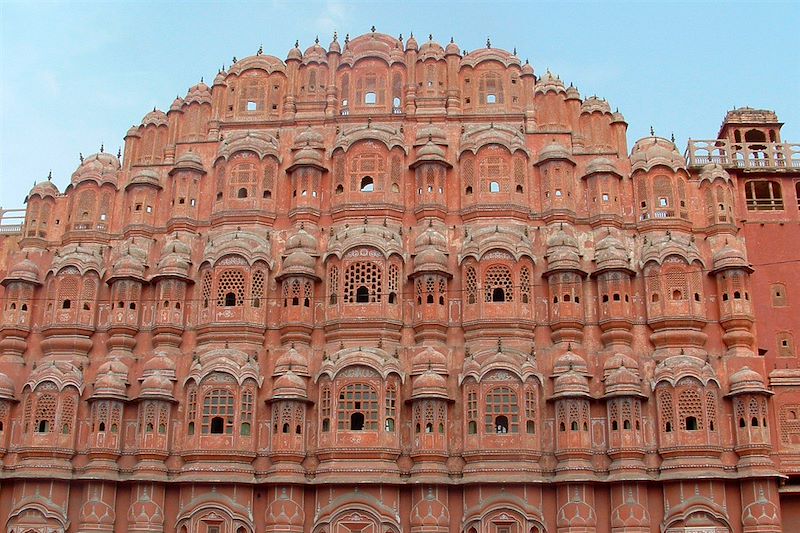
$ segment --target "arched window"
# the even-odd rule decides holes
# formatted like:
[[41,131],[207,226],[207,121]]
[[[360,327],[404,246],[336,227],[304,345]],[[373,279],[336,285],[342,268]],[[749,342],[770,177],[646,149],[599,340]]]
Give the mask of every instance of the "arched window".
[[342,388],[339,393],[337,408],[337,422],[339,430],[356,431],[364,430],[369,431],[376,431],[378,427],[378,395],[376,389],[368,383],[350,383]]
[[201,430],[203,434],[225,434],[229,435],[233,433],[234,413],[235,402],[232,392],[227,389],[217,388],[207,391],[203,399],[203,406]]
[[361,179],[360,186],[360,192],[374,192],[374,179],[370,176],[365,176]]
[[221,272],[218,279],[217,286],[217,305],[220,307],[242,306],[244,302],[244,293],[245,281],[244,274],[239,270],[229,269]]
[[509,302],[513,301],[513,286],[510,269],[504,265],[493,265],[487,269],[484,278],[485,302]]
[[372,303],[381,302],[383,290],[382,283],[382,270],[379,264],[369,261],[359,261],[349,265],[345,273],[344,303]]
[[472,304],[476,303],[477,299],[477,277],[475,268],[471,266],[466,268],[466,281],[467,303]]
[[519,411],[517,393],[508,387],[497,387],[486,393],[485,416],[485,425],[487,433],[517,433],[519,422]]

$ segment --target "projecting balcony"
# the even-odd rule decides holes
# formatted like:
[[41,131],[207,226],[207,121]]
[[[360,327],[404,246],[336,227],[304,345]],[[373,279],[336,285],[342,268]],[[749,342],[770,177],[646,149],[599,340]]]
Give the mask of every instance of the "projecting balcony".
[[800,144],[768,142],[750,142],[738,143],[723,139],[715,140],[689,140],[685,156],[690,167],[701,167],[708,164],[718,164],[726,168],[736,168],[752,170],[775,170],[792,169],[800,171]]

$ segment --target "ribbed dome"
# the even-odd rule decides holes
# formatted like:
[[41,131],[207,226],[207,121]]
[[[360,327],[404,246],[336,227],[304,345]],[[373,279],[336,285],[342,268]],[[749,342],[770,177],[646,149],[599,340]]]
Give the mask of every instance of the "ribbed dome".
[[581,100],[581,96],[579,91],[577,87],[576,88],[573,84],[569,84],[571,85],[566,89],[566,100]]
[[607,101],[594,96],[588,98],[582,103],[581,108],[581,114],[587,113],[588,114],[595,112],[599,112],[605,114],[610,114],[611,110],[609,105]]
[[26,257],[12,266],[2,284],[5,285],[12,281],[20,281],[38,285],[40,273],[38,266],[33,261]]
[[768,391],[765,386],[764,378],[757,372],[746,366],[733,374],[730,379],[730,394],[738,394],[752,392],[764,393]]
[[297,151],[294,155],[294,161],[292,167],[293,171],[295,167],[302,166],[308,166],[320,168],[324,168],[324,160],[320,150],[307,146]]
[[557,143],[551,143],[542,149],[539,153],[537,161],[537,165],[546,161],[553,160],[567,160],[574,163],[570,150],[563,146]]
[[168,123],[168,119],[166,115],[162,110],[155,109],[148,113],[143,117],[142,121],[142,125],[146,126],[150,125],[161,126],[166,126]]
[[299,42],[296,42],[294,47],[289,51],[287,57],[287,61],[291,60],[295,60],[302,61],[302,52],[299,47]]
[[445,48],[445,54],[448,55],[460,55],[460,50],[459,46],[455,43],[452,37],[450,41]]
[[273,392],[273,399],[307,399],[306,383],[304,379],[290,370],[275,380]]
[[526,60],[524,64],[521,69],[521,75],[524,76],[534,76],[534,70],[531,64]]
[[318,131],[309,126],[299,134],[297,136],[294,141],[294,145],[299,147],[308,145],[315,146],[321,146],[324,142],[324,136]]
[[133,176],[127,184],[126,189],[132,186],[139,185],[145,185],[154,187],[160,189],[161,185],[159,179],[159,175],[156,171],[148,169],[143,169],[134,173]]
[[554,382],[554,395],[560,396],[579,395],[589,395],[589,386],[587,377],[574,371],[569,371],[557,377]]
[[174,237],[166,242],[159,258],[157,265],[157,275],[184,278],[188,277],[191,264],[191,248],[185,243],[178,238]]
[[57,187],[49,179],[47,180],[41,181],[35,184],[28,194],[28,198],[29,198],[35,195],[38,195],[43,198],[48,197],[54,197],[58,195],[59,191]]
[[295,250],[286,257],[283,262],[283,269],[286,274],[288,270],[293,273],[297,273],[301,271],[309,273],[314,273],[317,260],[304,250]]
[[291,370],[295,373],[301,376],[308,376],[308,363],[307,358],[296,349],[292,343],[291,347],[278,357],[275,364],[275,371],[273,375],[282,374]]
[[652,136],[638,140],[633,147],[630,158],[633,171],[639,170],[643,170],[647,171],[651,168],[658,165],[663,165],[671,168],[674,170],[685,169],[687,163],[673,142],[663,138]]
[[145,377],[157,372],[160,372],[166,375],[174,375],[176,370],[176,363],[169,357],[163,354],[157,354],[145,362],[142,373]]
[[196,103],[205,104],[212,104],[212,96],[210,88],[206,84],[201,81],[200,83],[190,88],[185,99],[186,104]]
[[173,102],[169,108],[169,112],[182,112],[182,108],[184,104],[184,100],[182,98],[178,96]]
[[83,181],[91,179],[101,183],[104,182],[110,182],[116,186],[116,175],[120,168],[120,163],[117,157],[112,154],[102,152],[86,157],[73,174],[71,178],[72,185],[76,185]]
[[213,86],[224,85],[225,85],[226,76],[226,72],[224,70],[220,70],[216,76],[215,77],[213,82]]
[[440,374],[447,374],[447,358],[444,353],[432,347],[428,346],[413,357],[412,362],[412,375],[418,375],[430,370],[432,370]]
[[620,172],[609,159],[603,157],[599,157],[591,160],[586,168],[585,176],[602,173],[607,174],[613,174],[621,178],[622,176]]
[[718,270],[728,268],[743,268],[746,270],[752,270],[747,261],[744,251],[726,243],[722,248],[713,253],[713,266],[714,270]]
[[0,400],[9,400],[13,401],[15,398],[15,389],[14,382],[4,373],[0,372]]
[[412,399],[423,398],[433,398],[448,399],[446,378],[430,369],[413,379],[412,390]]
[[443,59],[445,52],[442,46],[437,42],[432,40],[432,37],[429,37],[429,40],[423,43],[419,49],[418,60],[423,61],[430,58],[435,59]]
[[406,50],[418,50],[418,44],[415,38],[412,33],[407,40],[406,45],[405,44]]
[[544,94],[548,92],[566,93],[564,84],[558,77],[554,75],[548,70],[547,70],[544,75],[540,78],[536,84],[535,89],[535,94]]
[[561,356],[555,361],[553,369],[553,374],[558,374],[573,370],[583,373],[588,372],[588,367],[586,361],[579,355],[569,350]]
[[445,253],[433,247],[428,247],[419,252],[413,259],[413,267],[415,273],[429,271],[442,271],[447,272],[448,266],[448,260]]
[[156,371],[151,374],[142,380],[140,391],[140,397],[147,398],[173,399],[173,380],[160,371]]
[[175,161],[174,168],[170,173],[171,174],[176,170],[192,170],[205,173],[205,171],[201,157],[196,153],[190,150],[180,155]]
[[610,233],[597,242],[595,246],[595,261],[598,269],[629,269],[629,250],[621,240],[614,233]]

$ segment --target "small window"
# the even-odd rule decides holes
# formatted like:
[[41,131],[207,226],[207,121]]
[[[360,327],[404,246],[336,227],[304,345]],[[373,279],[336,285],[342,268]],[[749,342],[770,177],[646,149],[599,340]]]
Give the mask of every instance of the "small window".
[[335,190],[336,195],[344,193],[343,192],[343,187],[340,183],[339,186],[338,184]]
[[493,104],[497,103],[497,98],[495,94],[487,94],[486,97],[486,103],[489,104]]
[[505,302],[505,292],[503,288],[499,287],[495,287],[492,292],[492,302]]
[[247,198],[248,194],[248,192],[246,188],[240,188],[237,193],[237,198],[243,199],[241,198]]
[[143,206],[141,205],[143,204],[136,204],[134,210],[137,211],[141,211]]
[[489,191],[492,193],[499,193],[500,191],[500,186],[498,182],[494,181],[491,181],[489,185]]
[[350,421],[350,430],[355,431],[363,431],[364,427],[365,418],[363,413],[359,412],[355,412],[351,414]]
[[[387,418],[385,422],[385,430],[388,432],[394,432],[395,430],[395,422],[393,418]],[[427,426],[426,428],[426,432],[430,432],[428,431],[427,430]]]
[[555,194],[556,197],[562,197],[563,195],[562,191],[560,189],[556,189]]
[[222,417],[215,417],[211,419],[210,432],[212,434],[223,434],[224,430],[224,421]]
[[476,434],[477,432],[477,425],[476,421],[473,420],[468,422],[468,434]]
[[372,105],[377,103],[377,99],[376,94],[375,92],[366,92],[364,96],[364,103]]
[[365,286],[359,286],[356,292],[356,303],[369,303],[369,289]]
[[362,192],[374,192],[374,182],[373,178],[369,176],[366,176],[361,179],[360,190]]
[[40,433],[45,433],[49,432],[49,424],[47,420],[40,420],[40,421],[37,427],[37,432]]
[[65,299],[62,303],[62,309],[70,309],[71,307],[71,300],[67,299]]
[[752,180],[745,184],[746,205],[748,210],[783,210],[783,201],[780,183],[776,181],[766,180]]
[[248,101],[246,105],[247,112],[248,111],[257,111],[257,103],[254,101]]
[[221,201],[223,197],[223,196],[222,192],[217,192],[216,196],[216,200],[219,201]]
[[787,302],[786,289],[785,285],[781,283],[776,283],[771,285],[772,307],[783,307],[787,306]]
[[535,425],[534,421],[530,420],[529,419],[526,423],[526,432],[529,434],[534,434],[535,432]]
[[509,422],[507,416],[501,415],[496,417],[494,422],[497,435],[498,434],[507,434],[509,427]]
[[604,202],[608,202],[609,200],[609,195],[607,193],[603,193],[602,196],[602,201]]
[[325,432],[329,432],[330,430],[330,420],[329,418],[325,418],[322,422],[322,431]]
[[668,207],[669,205],[669,203],[668,198],[664,197],[659,197],[658,199],[658,203],[659,207]]
[[399,193],[400,192],[399,185],[396,183],[392,183],[391,188],[391,192],[395,193]]
[[231,307],[236,306],[236,297],[235,293],[231,292],[230,292],[225,295],[224,304],[227,307]]
[[517,185],[516,188],[516,193],[521,194],[523,193],[523,186],[521,185]]
[[467,195],[471,195],[473,194],[473,190],[472,186],[467,186],[465,190],[465,194]]
[[397,110],[400,108],[401,103],[401,99],[398,97],[394,97],[393,100],[393,108]]
[[698,430],[698,422],[697,418],[693,416],[688,416],[690,417],[686,417],[685,422],[686,430],[690,431],[694,431]]
[[152,213],[153,209],[152,206],[148,206],[150,205],[146,206],[146,212],[148,213]]

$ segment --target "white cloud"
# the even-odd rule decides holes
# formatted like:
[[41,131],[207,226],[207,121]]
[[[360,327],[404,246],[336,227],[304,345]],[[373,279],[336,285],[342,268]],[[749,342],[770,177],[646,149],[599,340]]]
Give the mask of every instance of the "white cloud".
[[336,0],[327,0],[323,5],[319,14],[314,20],[314,25],[321,34],[331,34],[335,31],[342,31],[348,27],[348,16],[351,9],[351,6],[344,2]]

